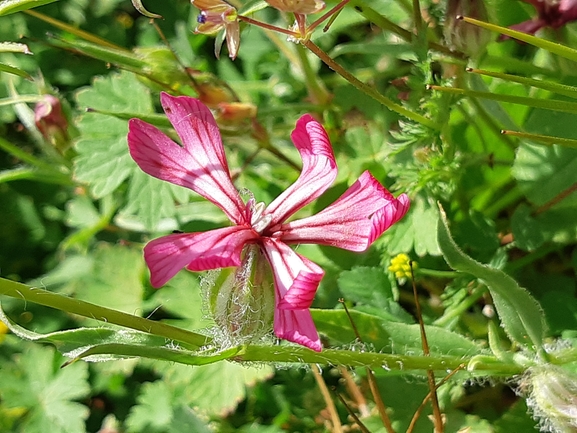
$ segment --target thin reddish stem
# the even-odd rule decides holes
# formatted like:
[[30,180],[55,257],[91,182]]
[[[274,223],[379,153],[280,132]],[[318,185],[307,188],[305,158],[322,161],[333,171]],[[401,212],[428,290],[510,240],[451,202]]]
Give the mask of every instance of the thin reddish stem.
[[301,37],[298,33],[285,29],[272,25],[244,16],[238,14],[238,19],[253,25],[273,31],[276,31],[297,38]]

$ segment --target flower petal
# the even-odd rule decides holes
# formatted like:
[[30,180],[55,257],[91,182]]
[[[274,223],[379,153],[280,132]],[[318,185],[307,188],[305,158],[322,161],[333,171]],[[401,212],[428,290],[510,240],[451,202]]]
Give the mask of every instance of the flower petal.
[[311,14],[316,13],[324,9],[325,5],[324,1],[320,0],[265,0],[268,4],[277,9],[286,12],[291,12],[301,14]]
[[225,27],[226,31],[225,38],[226,36],[227,48],[229,53],[229,57],[233,60],[235,59],[238,53],[239,48],[240,44],[240,27],[238,21],[234,21],[229,23]]
[[184,267],[193,271],[200,271],[240,265],[242,249],[247,242],[259,236],[254,231],[245,227],[235,226],[199,233],[173,234],[156,239],[148,243],[144,249],[144,256],[151,273],[151,285],[157,289],[166,283]]
[[353,185],[334,203],[315,215],[282,225],[279,231],[281,240],[286,243],[312,243],[333,246],[353,251],[365,251],[376,238],[388,227],[402,217],[408,208],[408,200],[406,196],[396,199],[366,170]]
[[288,246],[282,242],[271,238],[262,238],[261,241],[264,248],[264,253],[270,264],[273,272],[277,297],[277,309],[293,309],[297,310],[309,308],[314,298],[316,291],[321,280],[324,275],[324,271],[317,265],[311,261],[295,252]]
[[299,310],[288,310],[276,309],[274,320],[274,331],[277,337],[302,345],[318,352],[322,351],[322,346],[315,326],[310,313],[309,309]]
[[318,197],[332,184],[337,174],[337,169],[330,141],[322,125],[307,114],[302,116],[297,122],[295,129],[291,135],[293,141],[301,156],[303,163],[303,168],[299,178],[267,207],[266,214],[273,215],[269,228],[283,222],[292,214]]
[[410,206],[410,202],[408,197],[406,194],[402,194],[395,199],[391,196],[391,200],[383,207],[376,212],[371,218],[372,225],[373,225],[370,237],[368,243],[370,245],[379,237],[391,226],[401,219],[407,212]]
[[174,97],[162,92],[161,99],[165,112],[182,140],[183,147],[178,145],[155,127],[138,119],[131,119],[129,123],[128,145],[131,155],[143,171],[155,177],[193,190],[220,207],[235,224],[244,224],[244,205],[231,180],[218,128],[210,111],[198,100],[188,97]]

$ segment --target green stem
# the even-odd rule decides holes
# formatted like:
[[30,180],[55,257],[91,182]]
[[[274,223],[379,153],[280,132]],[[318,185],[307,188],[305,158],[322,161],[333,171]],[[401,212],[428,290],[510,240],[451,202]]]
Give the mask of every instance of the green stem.
[[528,265],[545,256],[549,254],[562,248],[562,245],[553,243],[544,246],[531,252],[525,256],[521,258],[508,263],[505,268],[508,273],[511,273],[523,268]]
[[469,100],[471,104],[475,107],[477,113],[482,120],[486,123],[489,128],[495,135],[499,139],[503,140],[513,151],[517,147],[514,141],[509,137],[500,133],[502,130],[491,115],[490,115],[482,104],[480,104],[478,100],[474,98],[470,98]]
[[54,166],[45,162],[38,158],[26,152],[4,139],[0,137],[0,148],[12,155],[14,157],[22,161],[41,169],[48,171],[52,171],[57,173],[61,175],[62,173],[54,168]]
[[494,218],[502,210],[521,199],[524,195],[518,186],[515,186],[499,198],[491,205],[488,206],[484,211],[485,215],[490,218]]
[[351,84],[359,90],[376,100],[389,109],[409,119],[435,130],[439,130],[441,127],[431,120],[419,114],[413,112],[392,101],[367,84],[360,81],[336,62],[315,44],[312,41],[308,40],[302,43],[323,61],[328,66],[340,75]]
[[62,311],[113,324],[178,341],[184,343],[189,347],[197,348],[206,344],[210,341],[208,337],[176,327],[103,307],[42,289],[29,287],[23,284],[6,279],[0,277],[0,294],[25,301],[54,308]]
[[448,311],[442,316],[433,322],[434,326],[444,327],[454,319],[459,317],[470,308],[486,293],[488,289],[484,286],[476,289],[462,302],[456,307]]
[[301,44],[297,44],[296,49],[302,71],[304,75],[307,88],[313,102],[317,105],[326,106],[329,100],[329,94],[323,84],[318,75],[313,69],[307,56],[307,53]]
[[0,171],[0,184],[6,182],[21,180],[32,180],[47,183],[51,183],[68,186],[75,184],[70,178],[70,177],[62,173],[48,172],[27,167],[10,170]]
[[455,278],[460,275],[460,273],[456,271],[449,271],[437,270],[422,268],[417,268],[414,272],[418,275],[422,275],[435,277],[442,278]]
[[570,113],[575,115],[577,112],[577,103],[558,100],[540,99],[511,95],[498,94],[487,92],[482,92],[458,88],[435,86],[426,86],[431,90],[440,91],[446,93],[461,95],[467,96],[471,98],[482,98],[497,101],[504,102],[538,108]]
[[423,20],[421,12],[420,4],[419,0],[412,0],[413,18],[415,26],[415,30],[418,37],[421,33],[423,29]]
[[474,373],[509,376],[524,372],[524,367],[516,364],[503,362],[491,356],[465,358],[454,356],[424,356],[402,355],[334,349],[326,349],[321,352],[316,352],[302,347],[286,346],[277,347],[254,345],[246,345],[232,359],[236,361],[243,361],[305,363],[313,363],[325,365],[344,365],[352,367],[366,367],[376,370],[418,371],[429,370],[446,372],[466,365],[475,358],[475,369],[470,373]]

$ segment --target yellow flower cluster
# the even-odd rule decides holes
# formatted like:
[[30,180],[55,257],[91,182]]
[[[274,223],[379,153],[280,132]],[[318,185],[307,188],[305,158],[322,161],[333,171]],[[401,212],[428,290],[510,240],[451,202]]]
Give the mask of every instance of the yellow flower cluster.
[[0,344],[4,339],[4,335],[8,333],[9,329],[8,328],[4,323],[0,321]]
[[[411,269],[410,265],[411,261],[407,254],[401,253],[391,259],[391,264],[388,268],[388,270],[394,273],[397,279],[411,279]],[[413,269],[416,269],[416,264],[417,263],[413,262]]]

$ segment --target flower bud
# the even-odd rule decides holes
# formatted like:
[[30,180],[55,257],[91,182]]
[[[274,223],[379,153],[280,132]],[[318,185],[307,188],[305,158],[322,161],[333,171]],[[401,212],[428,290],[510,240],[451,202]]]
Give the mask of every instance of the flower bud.
[[154,47],[141,47],[134,50],[140,60],[144,61],[146,65],[143,69],[147,76],[151,76],[151,80],[145,77],[139,77],[139,79],[149,86],[156,88],[164,88],[160,83],[167,85],[176,90],[182,87],[182,85],[188,83],[190,80],[189,76],[185,73],[172,52],[168,48],[156,46]]
[[69,140],[68,133],[68,122],[63,112],[61,103],[59,99],[52,95],[46,94],[41,101],[37,103],[34,109],[34,113],[35,125],[46,140],[62,151],[66,148]]
[[257,113],[257,108],[254,104],[248,103],[233,102],[227,103],[219,103],[215,119],[220,123],[231,125],[238,125],[243,123],[244,121],[255,118]]
[[444,29],[445,38],[452,48],[462,52],[473,58],[478,58],[484,51],[486,46],[489,42],[491,36],[489,32],[477,26],[472,25],[456,19],[457,16],[464,16],[474,18],[485,22],[488,18],[487,10],[483,0],[448,0],[446,14]]
[[271,273],[264,257],[257,246],[253,245],[246,247],[241,265],[237,268],[224,268],[214,273],[216,278],[206,278],[202,284],[205,289],[205,296],[208,296],[208,305],[210,312],[219,328],[220,334],[225,345],[236,345],[257,341],[272,330],[275,304],[275,296]]
[[577,431],[577,376],[561,367],[549,365],[531,368],[528,372],[528,376],[521,382],[520,389],[522,393],[529,393],[527,404],[540,424],[541,431],[556,433],[567,433]]

